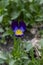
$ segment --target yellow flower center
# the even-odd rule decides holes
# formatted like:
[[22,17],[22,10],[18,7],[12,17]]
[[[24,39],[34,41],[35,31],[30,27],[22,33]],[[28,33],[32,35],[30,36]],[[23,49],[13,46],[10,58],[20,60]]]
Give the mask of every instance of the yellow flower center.
[[14,33],[17,35],[22,35],[24,33],[19,29]]

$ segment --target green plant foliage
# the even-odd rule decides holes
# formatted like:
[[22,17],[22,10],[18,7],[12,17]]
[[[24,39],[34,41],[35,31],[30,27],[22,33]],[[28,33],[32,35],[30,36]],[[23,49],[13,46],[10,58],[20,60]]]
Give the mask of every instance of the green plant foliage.
[[[41,53],[41,58],[34,58],[34,49],[31,42],[29,42],[25,41],[27,42],[23,42],[21,38],[17,38],[14,36],[14,32],[12,31],[11,26],[12,20],[13,20],[17,19],[18,21],[18,22],[22,19],[26,24],[28,27],[28,24],[35,26],[33,25],[35,24],[39,23],[37,24],[43,23],[43,0],[0,0],[0,35],[1,33],[0,38],[0,45],[2,41],[3,45],[6,41],[6,37],[10,35],[13,40],[14,41],[10,40],[13,42],[13,50],[12,48],[11,52],[7,52],[5,53],[4,51],[0,51],[0,64],[7,63],[9,65],[33,65],[31,64],[36,65],[43,65],[43,39],[40,39],[39,44],[40,44],[42,48],[41,47],[41,51],[38,49]],[[43,30],[39,31],[40,33],[41,34],[43,35]],[[10,44],[9,39],[8,41],[9,43],[7,44]]]
[[39,39],[41,40],[39,41],[42,48],[43,48],[43,39]]

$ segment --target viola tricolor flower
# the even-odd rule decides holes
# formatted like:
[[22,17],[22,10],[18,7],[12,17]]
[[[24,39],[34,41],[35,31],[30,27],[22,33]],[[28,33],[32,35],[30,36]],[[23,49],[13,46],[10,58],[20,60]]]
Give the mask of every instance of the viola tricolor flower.
[[18,24],[18,21],[17,20],[13,20],[11,25],[13,32],[14,30],[15,36],[19,37],[23,36],[26,29],[26,23],[25,25],[24,21],[21,20]]

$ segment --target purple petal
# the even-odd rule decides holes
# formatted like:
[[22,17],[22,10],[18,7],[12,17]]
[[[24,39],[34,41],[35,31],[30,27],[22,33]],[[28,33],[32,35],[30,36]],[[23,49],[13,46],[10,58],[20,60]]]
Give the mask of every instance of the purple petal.
[[20,27],[20,31],[21,29],[23,33],[24,31],[26,30],[22,27]]
[[17,29],[18,31],[18,27],[15,27],[14,31],[15,33]]
[[24,21],[21,20],[19,24],[20,29],[24,32],[26,29],[26,23],[25,25]]
[[12,30],[16,30],[14,29],[18,27],[18,21],[17,20],[13,20],[11,24],[11,25]]

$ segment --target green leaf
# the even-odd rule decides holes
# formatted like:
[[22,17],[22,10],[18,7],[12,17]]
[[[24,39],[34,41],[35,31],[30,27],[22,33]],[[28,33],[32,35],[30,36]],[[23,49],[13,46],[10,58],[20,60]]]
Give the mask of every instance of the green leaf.
[[29,2],[32,2],[34,0],[29,0]]
[[[27,56],[23,56],[22,59],[27,59],[25,60],[29,59]],[[29,60],[29,61],[30,61],[31,60]]]
[[25,3],[29,0],[21,0]]
[[0,64],[3,64],[4,62],[1,58],[0,60]]
[[16,60],[10,59],[9,64],[10,65],[15,65]]
[[11,14],[11,19],[15,19],[18,18],[19,14],[20,16],[20,12],[16,12],[16,11]]
[[0,30],[1,33],[4,32],[4,31],[1,27]]
[[28,2],[32,2],[34,0],[22,0],[24,3]]
[[3,33],[2,37],[4,37],[10,34],[8,32],[4,32],[6,33]]
[[3,15],[1,16],[0,17],[0,23],[1,23],[3,19]]
[[43,49],[43,39],[40,39],[39,43]]
[[6,27],[6,32],[3,33],[2,37],[4,37],[8,35],[12,35],[13,33],[13,31],[11,29],[7,28]]
[[40,0],[40,4],[43,4],[43,0]]
[[9,0],[1,0],[0,3],[0,8],[4,8],[9,4]]
[[30,13],[26,13],[26,17],[30,18],[31,16],[31,14]]
[[33,47],[31,43],[32,42],[26,42],[26,47],[25,45],[26,51],[26,52],[30,51]]
[[12,0],[17,3],[20,1],[18,0]]
[[32,48],[33,47],[31,43],[27,45],[26,50],[26,51],[30,51]]
[[40,17],[37,17],[36,21],[40,21],[39,22],[43,21],[43,14],[41,15],[38,16]]
[[0,52],[0,59],[6,60],[7,59],[3,52],[1,50]]

